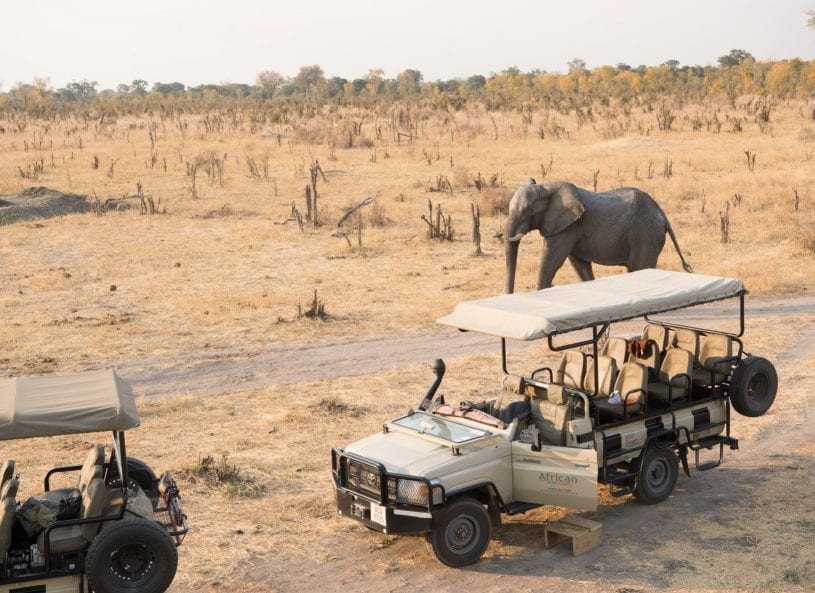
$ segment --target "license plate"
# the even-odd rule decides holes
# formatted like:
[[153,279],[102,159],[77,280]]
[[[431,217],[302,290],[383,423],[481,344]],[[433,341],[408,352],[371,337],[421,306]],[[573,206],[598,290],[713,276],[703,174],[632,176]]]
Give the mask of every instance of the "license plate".
[[383,526],[387,526],[386,519],[386,507],[383,506],[374,502],[370,502],[370,520]]

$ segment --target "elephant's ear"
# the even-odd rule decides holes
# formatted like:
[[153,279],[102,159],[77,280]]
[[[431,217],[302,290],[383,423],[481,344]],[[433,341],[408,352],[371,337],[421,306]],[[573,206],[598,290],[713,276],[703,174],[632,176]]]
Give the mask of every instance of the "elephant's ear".
[[[541,227],[541,233],[545,238],[561,232],[581,217],[584,212],[584,208],[573,185],[565,184],[555,188],[549,193],[548,202],[545,210]],[[540,186],[541,191],[545,192],[546,188]]]

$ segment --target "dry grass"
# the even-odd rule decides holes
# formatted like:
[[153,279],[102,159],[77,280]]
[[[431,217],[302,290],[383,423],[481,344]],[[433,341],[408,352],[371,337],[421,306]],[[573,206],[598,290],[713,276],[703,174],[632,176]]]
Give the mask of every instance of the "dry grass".
[[[282,580],[281,590],[312,590],[307,583],[333,591],[363,575],[374,583],[379,579],[406,578],[420,569],[449,578],[418,538],[380,536],[335,515],[329,470],[329,445],[343,445],[380,429],[382,421],[417,403],[433,378],[429,365],[417,365],[374,376],[340,377],[209,398],[179,398],[140,404],[143,425],[129,434],[128,452],[160,470],[169,469],[177,476],[192,529],[180,552],[180,568],[174,591],[270,591]],[[544,558],[547,577],[573,579],[578,568],[584,580],[623,584],[665,583],[661,590],[761,591],[802,591],[815,582],[812,554],[802,543],[811,529],[810,481],[802,478],[815,469],[811,457],[787,455],[776,460],[751,447],[763,431],[777,430],[781,413],[794,409],[807,394],[808,375],[782,381],[783,399],[769,415],[756,419],[734,418],[735,433],[747,446],[727,457],[754,456],[765,469],[759,474],[726,464],[727,476],[715,484],[716,497],[728,497],[720,509],[700,514],[699,504],[710,499],[707,482],[681,477],[675,501],[649,508],[602,493],[598,518],[606,524],[606,543],[581,569],[555,551],[542,551],[542,525],[566,513],[566,509],[542,509],[506,520],[485,556],[478,591],[498,591],[508,567],[525,562],[534,567]],[[108,434],[51,438],[34,449],[28,441],[6,442],[3,455],[15,459],[24,484],[19,499],[39,491],[41,477],[50,465],[77,463],[92,442],[108,443]],[[441,391],[451,401],[488,398],[495,392],[500,374],[497,355],[451,359]],[[684,537],[660,539],[641,561],[644,542],[621,531],[629,520],[645,512],[659,518],[659,512],[671,514],[671,525],[683,527]],[[745,339],[758,354],[784,350],[793,328],[779,331],[777,317],[752,320]],[[513,353],[513,367],[555,362],[557,356],[535,347]],[[796,327],[812,328],[815,316],[798,316]],[[788,557],[785,545],[802,545],[798,557]],[[704,549],[704,561],[688,547]],[[354,555],[363,553],[364,569]],[[779,523],[791,526],[780,532]]]
[[[169,358],[193,351],[260,350],[270,343],[304,342],[352,334],[369,335],[426,328],[460,300],[497,293],[503,287],[503,249],[490,232],[503,226],[501,204],[518,184],[539,173],[540,163],[551,158],[555,168],[546,179],[566,179],[589,188],[598,170],[598,190],[633,184],[653,194],[669,215],[688,259],[698,272],[741,276],[754,293],[791,293],[813,288],[815,262],[810,245],[814,189],[800,137],[809,124],[800,115],[802,105],[791,103],[775,110],[768,134],[747,121],[741,133],[692,132],[690,120],[699,107],[691,106],[678,115],[671,132],[656,131],[653,113],[634,113],[615,139],[605,140],[602,119],[579,129],[569,116],[557,116],[570,133],[569,140],[523,135],[520,116],[505,114],[496,120],[500,134],[495,141],[486,114],[475,112],[459,115],[470,131],[467,137],[457,134],[447,115],[428,113],[419,142],[386,145],[389,157],[372,162],[366,150],[336,148],[331,162],[326,145],[298,141],[295,134],[279,145],[275,137],[241,131],[208,132],[191,115],[184,135],[170,122],[159,123],[154,160],[146,120],[113,120],[102,133],[73,121],[32,123],[24,134],[42,131],[46,165],[37,182],[64,191],[104,198],[135,194],[137,181],[168,213],[143,217],[137,210],[96,216],[89,214],[2,227],[0,245],[4,349],[0,364],[8,374],[36,370],[48,358],[51,370],[72,370],[132,360]],[[12,193],[28,186],[16,168],[40,153],[23,149],[22,134],[0,135],[0,192]],[[305,214],[303,193],[312,159],[319,158],[328,181],[318,180],[320,227],[273,224],[290,218],[292,199]],[[364,230],[363,250],[331,235],[332,226],[346,206],[377,193],[376,205],[362,210]],[[429,196],[452,215],[456,241],[427,241],[422,216]],[[518,288],[533,288],[541,243],[533,232],[524,240],[519,263]],[[297,305],[310,299],[315,288],[331,310],[330,322],[297,321]],[[197,173],[197,199],[191,196],[188,164],[204,153],[217,155],[223,170]],[[481,204],[484,257],[473,258],[469,234],[471,202]],[[245,154],[268,154],[269,181],[258,181],[246,173]],[[719,214],[730,200],[730,242],[719,243]],[[507,185],[479,193],[472,183],[478,171]],[[454,193],[428,194],[426,190],[440,175],[453,179]],[[117,163],[113,175],[90,164],[90,154]],[[680,262],[667,244],[659,265],[678,270]],[[574,282],[575,274],[566,265],[555,282]],[[747,171],[744,150],[757,154],[754,172]],[[665,161],[672,162],[673,176],[663,177]],[[793,211],[794,188],[799,194],[799,211]],[[598,267],[600,276],[618,270]]]

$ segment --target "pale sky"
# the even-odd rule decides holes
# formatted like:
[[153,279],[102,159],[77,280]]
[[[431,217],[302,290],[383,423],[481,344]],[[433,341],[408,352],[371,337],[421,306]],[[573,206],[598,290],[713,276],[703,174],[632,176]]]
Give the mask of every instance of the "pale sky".
[[422,71],[425,81],[485,75],[512,67],[565,72],[571,59],[582,58],[589,68],[620,63],[658,65],[673,58],[683,65],[716,65],[718,57],[742,48],[760,60],[815,59],[815,30],[808,28],[806,10],[815,9],[815,0],[560,0],[556,3],[545,0],[412,0],[408,2],[361,0],[296,0],[288,2],[245,0],[19,0],[2,4],[0,34],[0,90],[7,91],[18,82],[31,83],[34,77],[48,77],[54,89],[74,80],[94,80],[102,90],[140,78],[149,82],[181,82],[188,85],[229,82],[253,84],[261,70],[275,70],[286,76],[295,76],[302,65],[320,64],[326,75],[350,79],[364,77],[371,68],[382,68],[389,79],[408,67]]

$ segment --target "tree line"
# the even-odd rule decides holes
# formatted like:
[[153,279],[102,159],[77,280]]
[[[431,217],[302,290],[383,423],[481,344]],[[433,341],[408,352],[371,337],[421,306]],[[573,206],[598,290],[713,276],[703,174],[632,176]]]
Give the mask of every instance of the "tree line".
[[717,65],[683,66],[673,59],[657,66],[619,64],[588,69],[582,59],[572,59],[565,74],[534,69],[525,73],[514,67],[487,76],[479,75],[447,80],[425,81],[420,70],[406,69],[393,78],[386,78],[382,69],[372,69],[363,77],[350,80],[336,76],[327,76],[319,65],[302,66],[295,77],[286,77],[271,69],[258,73],[255,85],[238,83],[208,84],[189,87],[179,82],[156,82],[151,87],[147,81],[138,79],[113,89],[99,90],[97,81],[74,81],[59,89],[51,88],[47,79],[37,78],[30,83],[19,83],[0,96],[0,110],[22,111],[37,116],[73,108],[79,105],[135,113],[168,107],[191,111],[216,108],[247,101],[278,103],[312,107],[327,104],[368,106],[404,101],[428,103],[437,108],[460,109],[470,102],[480,102],[489,110],[523,109],[535,106],[561,110],[614,102],[623,106],[672,97],[678,100],[699,102],[711,97],[724,97],[732,104],[742,95],[770,95],[782,98],[806,98],[815,93],[815,61],[789,60],[759,62],[746,50],[735,49],[717,59]]

